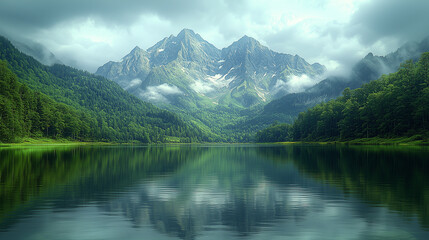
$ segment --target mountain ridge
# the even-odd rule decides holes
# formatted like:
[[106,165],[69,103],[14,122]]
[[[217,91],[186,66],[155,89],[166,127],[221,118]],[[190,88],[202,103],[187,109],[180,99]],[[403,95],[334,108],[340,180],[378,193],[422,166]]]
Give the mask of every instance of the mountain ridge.
[[109,62],[100,67],[96,73],[116,82],[127,91],[141,99],[152,103],[162,108],[178,113],[186,120],[194,123],[214,135],[229,141],[250,141],[252,130],[239,134],[229,127],[237,123],[270,100],[280,97],[290,91],[297,91],[290,87],[290,80],[316,78],[327,70],[323,65],[316,63],[310,64],[298,55],[293,56],[288,54],[278,53],[261,44],[255,39],[245,35],[227,47],[220,50],[190,29],[183,29],[177,36],[171,35],[162,39],[146,50],[135,48],[119,62]]
[[[399,69],[393,73],[383,75],[379,78],[364,84],[360,87],[353,90],[346,88],[341,96],[328,102],[318,104],[299,114],[293,125],[283,125],[273,126],[258,133],[257,141],[360,141],[364,142],[371,138],[379,143],[380,139],[400,138],[393,142],[406,141],[424,143],[429,140],[428,123],[429,117],[428,113],[429,89],[429,51],[422,53],[416,64],[411,60],[407,60],[401,64]],[[399,59],[405,56],[398,56],[398,51],[382,59],[387,60],[392,57]],[[371,52],[363,60],[371,59],[375,57]]]
[[[77,114],[83,113],[81,120],[87,124],[85,125],[74,127],[74,131],[84,131],[92,135],[83,137],[90,140],[127,142],[134,141],[150,143],[174,141],[188,142],[195,141],[210,141],[209,137],[193,126],[184,122],[180,117],[173,113],[157,108],[153,104],[144,102],[123,90],[118,84],[103,77],[92,74],[63,65],[56,64],[52,66],[46,66],[15,48],[9,40],[0,35],[0,59],[7,62],[7,67],[16,75],[18,80],[32,90],[44,94],[57,103],[66,105]],[[47,133],[52,133],[52,127],[61,122],[48,123],[45,128]],[[47,112],[43,109],[38,109],[42,117],[52,113]],[[94,131],[87,131],[83,128],[89,128]],[[76,133],[72,136],[80,135]]]
[[[351,72],[348,76],[331,76],[323,80],[302,92],[298,93],[288,94],[267,104],[261,114],[262,115],[278,116],[281,115],[287,116],[288,115],[295,116],[299,113],[319,103],[333,99],[341,95],[342,91],[346,88],[355,89],[359,87],[363,84],[379,78],[383,75],[397,71],[401,64],[410,59],[414,61],[418,60],[423,52],[429,51],[429,37],[427,37],[419,42],[409,42],[403,45],[395,51],[383,56],[376,56],[372,53],[369,53],[354,65]],[[274,118],[275,120],[283,122],[282,118]],[[285,117],[290,120],[290,117]]]
[[[145,98],[149,87],[158,87],[165,83],[171,87],[176,87],[185,94],[176,94],[172,96],[163,95],[163,99],[168,99],[167,104],[176,104],[176,107],[183,109],[195,104],[195,100],[208,102],[210,108],[220,104],[226,106],[233,106],[241,108],[248,108],[278,97],[287,92],[286,84],[289,78],[304,75],[310,77],[314,77],[326,71],[325,67],[318,63],[310,64],[297,55],[294,56],[275,52],[260,44],[257,40],[246,35],[233,43],[228,47],[220,50],[190,29],[183,29],[177,36],[169,35],[139,55],[144,55],[144,62],[150,61],[144,67],[136,60],[134,64],[125,61],[133,52],[136,48],[126,55],[121,62],[109,62],[100,67],[96,73],[118,82],[121,86],[140,98],[169,109],[163,101],[158,102],[154,99]],[[157,72],[165,73],[162,80],[157,76]],[[282,83],[282,89],[277,91],[278,83]],[[185,101],[189,104],[179,104]],[[181,97],[181,101],[176,100]]]

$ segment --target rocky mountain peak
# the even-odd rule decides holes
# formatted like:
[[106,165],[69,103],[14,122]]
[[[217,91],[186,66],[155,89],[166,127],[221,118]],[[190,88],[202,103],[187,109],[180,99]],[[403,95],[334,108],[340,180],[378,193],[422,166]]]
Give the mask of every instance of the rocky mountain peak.
[[142,49],[140,47],[136,46],[130,53],[140,52]]
[[235,50],[245,50],[254,51],[255,49],[260,50],[269,50],[268,48],[260,44],[260,42],[253,38],[246,35],[245,35],[237,41],[233,43],[230,47]]
[[[146,100],[151,98],[144,98],[146,93],[160,86],[160,91],[164,91],[167,85],[174,91],[166,91],[181,93],[164,97],[172,102],[179,104],[185,103],[200,105],[198,99],[204,99],[215,104],[232,105],[240,107],[249,107],[271,99],[280,94],[279,87],[288,88],[286,83],[293,76],[302,76],[312,78],[324,71],[324,66],[316,64],[311,65],[298,56],[274,52],[255,39],[246,35],[221,51],[190,29],[184,29],[176,36],[172,35],[158,42],[146,52],[148,60],[145,65],[140,62],[133,64],[118,64],[110,63],[103,66],[109,72],[102,71],[98,72],[118,82],[122,81],[125,89]],[[136,47],[130,54],[138,56],[143,50]],[[135,78],[141,79],[141,85],[133,85]],[[180,97],[182,101],[173,100]]]
[[193,30],[189,29],[188,29],[184,28],[186,29],[181,30],[177,36],[177,38],[182,39],[180,38],[191,37],[196,37],[197,35]]
[[260,45],[259,41],[258,41],[255,39],[246,35],[244,35],[244,36],[240,38],[237,42],[237,43],[249,45]]
[[143,57],[147,58],[148,57],[148,53],[144,50],[137,46],[127,55],[122,59],[139,58]]
[[370,58],[374,57],[373,53],[371,52],[367,54],[364,58]]
[[182,61],[203,63],[212,62],[219,58],[220,54],[220,50],[215,47],[193,31],[189,29],[184,29],[176,36],[170,36],[169,38],[165,38],[161,41],[156,44],[152,47],[147,50],[151,55],[151,61],[154,66],[165,65],[173,61]]

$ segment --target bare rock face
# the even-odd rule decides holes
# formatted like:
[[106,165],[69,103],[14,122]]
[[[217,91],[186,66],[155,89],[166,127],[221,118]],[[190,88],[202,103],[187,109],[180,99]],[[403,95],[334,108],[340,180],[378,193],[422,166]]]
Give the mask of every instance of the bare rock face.
[[136,47],[119,62],[109,62],[99,68],[96,73],[117,82],[128,91],[141,98],[159,105],[172,105],[184,109],[191,107],[208,107],[207,105],[220,105],[246,108],[263,103],[282,96],[295,90],[288,87],[288,82],[294,77],[316,78],[325,72],[326,68],[318,63],[310,64],[300,57],[275,52],[262,45],[255,39],[245,36],[228,47],[220,50],[189,29],[184,29],[176,36],[165,38],[146,51]]

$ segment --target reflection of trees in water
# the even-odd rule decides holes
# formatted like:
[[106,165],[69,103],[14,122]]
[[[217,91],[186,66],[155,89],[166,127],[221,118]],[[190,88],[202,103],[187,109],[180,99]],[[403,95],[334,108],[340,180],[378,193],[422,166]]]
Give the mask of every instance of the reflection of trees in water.
[[[297,145],[288,147],[293,157],[293,161],[299,170],[312,177],[325,183],[329,183],[338,187],[345,193],[350,193],[376,205],[382,204],[394,210],[411,217],[416,214],[424,227],[429,228],[429,163],[428,159],[429,153],[429,149],[421,147],[369,146],[332,146],[314,147],[310,148]],[[366,214],[362,210],[359,214]]]
[[[290,164],[280,164],[273,165],[272,162],[259,159],[254,149],[238,148],[225,148],[223,149],[211,149],[207,151],[198,158],[185,164],[173,174],[164,178],[143,183],[137,189],[122,197],[107,203],[103,207],[104,211],[121,212],[132,221],[135,227],[146,226],[152,226],[159,231],[185,239],[193,239],[204,230],[217,229],[222,228],[235,231],[243,236],[258,232],[263,228],[274,224],[280,219],[294,222],[304,218],[309,211],[315,211],[323,205],[323,201],[313,193],[320,185],[310,183],[301,178]],[[272,174],[279,177],[277,182],[268,181],[266,177]],[[309,184],[314,189],[309,191]]]
[[144,189],[146,187],[142,184],[142,189],[138,192],[139,198],[132,196],[125,196],[117,200],[111,201],[102,207],[104,211],[120,212],[132,221],[134,227],[152,226],[161,232],[180,237],[184,239],[193,239],[199,233],[206,229],[226,227],[229,230],[234,230],[240,235],[247,235],[258,232],[261,228],[266,227],[280,219],[287,219],[295,222],[305,217],[309,210],[316,208],[316,204],[317,199],[311,199],[301,196],[291,196],[301,190],[285,191],[279,194],[279,190],[274,186],[265,186],[264,193],[251,193],[255,190],[247,189],[248,194],[243,193],[231,195],[225,195],[224,203],[216,203],[208,201],[202,201],[197,203],[194,195],[187,199],[177,197],[161,200],[147,194]]
[[[342,195],[339,190],[328,187],[322,183],[329,183],[340,187],[343,192],[356,194],[366,200],[384,204],[393,209],[408,213],[416,213],[425,224],[428,215],[429,197],[428,185],[428,162],[424,161],[425,152],[387,148],[347,147],[305,147],[293,145],[284,147],[230,147],[179,146],[138,148],[128,147],[75,148],[11,151],[1,150],[2,161],[0,162],[1,184],[6,187],[0,189],[0,201],[3,213],[20,212],[24,209],[37,208],[36,204],[42,204],[46,200],[54,208],[73,208],[89,202],[96,203],[104,212],[119,213],[131,221],[134,227],[152,227],[161,232],[184,239],[192,239],[204,231],[219,230],[232,231],[242,236],[251,235],[281,222],[294,228],[296,221],[306,220],[311,213],[324,210],[326,201]],[[367,222],[377,221],[377,217],[370,214],[366,205],[347,202],[348,207]],[[9,227],[27,213],[16,214],[13,221],[7,220],[5,226]],[[301,172],[313,177],[307,179]]]
[[205,150],[201,148],[169,146],[165,147],[125,147],[111,146],[97,147],[83,146],[53,147],[31,147],[0,149],[0,229],[5,229],[9,227],[22,217],[32,213],[31,208],[43,208],[47,201],[53,208],[73,208],[94,200],[103,202],[111,198],[108,193],[120,191],[140,179],[150,178],[159,174],[167,174],[174,171],[187,161],[201,155]]
[[[187,239],[191,239],[204,229],[210,229],[210,226],[222,226],[235,231],[240,235],[246,235],[256,232],[280,219],[298,221],[305,218],[310,211],[317,211],[323,208],[325,199],[339,195],[337,191],[304,178],[299,172],[303,172],[323,182],[339,186],[344,193],[356,195],[371,203],[382,204],[407,215],[416,213],[424,227],[428,225],[429,188],[428,183],[429,162],[426,161],[427,151],[405,148],[383,147],[355,147],[321,146],[308,147],[294,145],[282,148],[273,148],[209,150],[199,158],[184,165],[170,177],[160,180],[158,190],[149,195],[147,190],[155,186],[143,186],[140,192],[141,202],[128,203],[127,209],[146,209],[144,224],[153,226],[160,231]],[[374,211],[368,211],[368,206],[354,201],[351,208],[355,216],[359,216],[367,222],[376,222],[378,218]],[[161,189],[171,189],[170,197],[163,195]],[[138,213],[132,220],[137,225],[142,215]],[[203,188],[187,188],[182,186],[199,186]]]

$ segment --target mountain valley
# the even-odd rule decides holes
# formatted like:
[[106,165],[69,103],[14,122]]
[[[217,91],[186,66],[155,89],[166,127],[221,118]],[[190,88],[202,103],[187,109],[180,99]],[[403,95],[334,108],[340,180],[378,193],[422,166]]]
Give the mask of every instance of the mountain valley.
[[[246,35],[226,48],[220,50],[189,29],[184,29],[176,36],[165,38],[146,50],[136,47],[119,62],[109,62],[100,67],[95,73],[117,82],[124,89],[143,100],[148,101],[158,106],[181,114],[186,119],[222,138],[226,138],[233,133],[226,129],[230,126],[238,124],[252,115],[266,103],[292,92],[304,90],[292,85],[301,80],[313,82],[319,81],[327,69],[319,63],[310,64],[297,55],[284,54],[275,52],[262,45],[256,40]],[[234,137],[229,140],[236,141]],[[253,133],[252,129],[247,134]]]
[[[417,60],[423,52],[429,51],[429,37],[418,43],[407,43],[396,51],[385,56],[376,56],[371,53],[354,65],[349,76],[330,76],[322,80],[327,68],[318,63],[310,64],[301,57],[275,52],[262,45],[255,39],[245,36],[225,48],[220,50],[189,29],[184,29],[178,35],[165,38],[146,50],[137,46],[119,62],[111,61],[98,68],[96,74],[112,80],[129,93],[146,102],[150,102],[159,107],[175,113],[180,119],[173,120],[186,122],[186,127],[166,127],[173,130],[152,130],[152,125],[138,130],[145,133],[144,142],[180,141],[203,141],[226,142],[248,142],[254,140],[255,133],[275,123],[292,123],[300,113],[319,103],[328,101],[339,96],[345,88],[354,89],[385,74],[396,71],[403,62],[409,59]],[[72,79],[78,77],[98,79],[98,77],[63,66],[59,65],[59,60],[43,46],[16,43],[22,51],[35,57],[41,61],[45,57],[54,66],[46,67],[32,61],[18,63],[28,57],[20,56],[5,39],[2,59],[10,62],[8,67],[16,74],[19,80],[34,90],[43,92],[57,101],[65,103],[79,111],[83,111],[91,119],[93,125],[100,124],[100,120],[106,122],[106,126],[118,130],[99,130],[90,134],[107,140],[113,135],[122,135],[114,132],[127,126],[117,126],[116,120],[98,119],[91,106],[76,102],[75,97],[62,97],[60,91],[70,91],[63,82],[60,90],[52,87],[44,88],[43,79],[39,75],[40,82],[35,81],[28,69],[35,68],[47,73],[49,78]],[[127,134],[120,137],[121,141],[128,139],[144,139],[127,129]],[[179,131],[179,139],[173,136]],[[192,134],[184,133],[191,128]],[[157,132],[155,136],[149,137],[153,132]],[[26,63],[29,67],[23,67]]]

